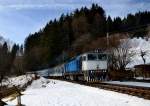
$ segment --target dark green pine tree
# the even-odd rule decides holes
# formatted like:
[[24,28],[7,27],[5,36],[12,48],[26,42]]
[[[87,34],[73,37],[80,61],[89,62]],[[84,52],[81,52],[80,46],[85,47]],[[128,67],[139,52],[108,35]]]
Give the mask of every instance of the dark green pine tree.
[[7,42],[4,42],[4,43],[0,49],[0,83],[1,83],[3,79],[4,79],[7,74],[8,76],[10,69],[9,71],[10,67],[9,64],[10,66],[9,61],[9,54]]
[[92,16],[92,23],[90,28],[91,30],[92,35],[96,38],[97,37],[101,37],[106,35],[106,23],[105,10],[104,12],[103,8],[99,7],[97,4],[93,4],[90,12],[92,13],[90,13]]
[[123,26],[122,21],[120,17],[116,17],[116,19],[115,17],[113,23],[114,31],[117,32],[121,32],[122,30],[122,24]]
[[11,51],[11,56],[12,62],[14,60],[16,56],[19,49],[19,45],[14,44]]
[[108,25],[106,25],[107,31],[108,32],[112,32],[114,28],[113,26],[113,22],[110,16],[108,16],[106,24]]

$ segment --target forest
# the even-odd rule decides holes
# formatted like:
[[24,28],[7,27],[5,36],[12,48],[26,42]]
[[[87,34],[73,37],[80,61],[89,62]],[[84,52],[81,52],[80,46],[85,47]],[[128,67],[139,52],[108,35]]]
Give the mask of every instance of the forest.
[[[34,71],[54,66],[58,64],[60,64],[70,59],[75,56],[84,52],[91,51],[97,49],[106,49],[106,43],[104,43],[106,39],[105,39],[108,32],[110,37],[117,33],[122,33],[128,31],[128,36],[133,37],[143,37],[146,35],[147,31],[147,27],[150,22],[150,12],[146,11],[144,12],[140,12],[133,14],[129,14],[125,17],[124,18],[120,17],[111,18],[111,16],[107,16],[104,9],[96,4],[92,4],[91,8],[83,7],[79,9],[76,9],[74,12],[66,14],[62,14],[59,19],[50,20],[45,27],[41,29],[37,32],[31,34],[25,39],[24,46],[25,47],[21,46],[20,47],[15,44],[10,52],[7,49],[7,44],[3,44],[0,48],[0,50],[3,49],[5,55],[8,55],[7,58],[14,62],[17,50],[21,55],[17,61],[19,65],[19,67],[21,68],[15,69],[22,73],[22,70],[30,71]],[[136,30],[139,26],[143,28],[139,30]],[[0,58],[4,58],[2,55]],[[112,46],[113,44],[113,39],[112,41]],[[129,32],[131,30],[133,32]]]
[[2,41],[0,38],[0,43],[1,41],[0,46],[0,84],[2,80],[7,76],[17,75],[17,74],[19,75],[23,73],[24,72],[20,72],[24,70],[18,68],[20,67],[17,67],[21,65],[18,65],[23,63],[19,60],[22,60],[18,58],[20,56],[18,55],[22,55],[19,53],[23,53],[23,46],[20,46],[16,44],[12,45],[12,47],[10,47],[9,43],[5,41],[5,42],[2,43]]

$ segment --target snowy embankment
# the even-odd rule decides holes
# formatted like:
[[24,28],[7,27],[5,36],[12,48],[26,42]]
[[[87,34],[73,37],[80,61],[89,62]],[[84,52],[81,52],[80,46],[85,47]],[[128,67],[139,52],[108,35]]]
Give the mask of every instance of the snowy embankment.
[[17,86],[21,88],[25,85],[30,81],[32,80],[33,76],[34,75],[23,75],[21,76],[9,78],[5,80],[4,80],[2,84],[4,85],[2,86],[9,86],[7,87]]
[[128,67],[131,68],[129,67],[134,67],[134,65],[144,64],[144,63],[140,55],[142,55],[140,53],[141,51],[146,52],[146,55],[144,57],[146,60],[146,64],[150,64],[150,39],[147,40],[142,38],[132,38],[134,39],[130,39],[129,42],[131,49],[130,47],[130,51],[132,51],[136,54],[135,55],[132,59],[132,62],[126,66]]
[[[145,100],[141,98],[136,97],[125,94],[118,93],[116,92],[108,91],[101,89],[85,86],[77,84],[75,84],[63,81],[53,80],[41,78],[32,83],[30,87],[28,87],[26,91],[22,93],[25,94],[21,97],[22,99],[22,104],[26,105],[27,106],[150,106],[150,102],[149,100]],[[16,105],[17,101],[15,100],[11,101],[9,101],[8,104],[12,105]]]

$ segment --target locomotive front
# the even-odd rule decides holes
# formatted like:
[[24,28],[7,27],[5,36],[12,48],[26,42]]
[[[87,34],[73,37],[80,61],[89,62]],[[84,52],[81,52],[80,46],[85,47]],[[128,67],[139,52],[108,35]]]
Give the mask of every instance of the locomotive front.
[[107,55],[106,54],[98,53],[86,53],[88,54],[84,54],[82,57],[82,71],[95,70],[107,70]]
[[82,70],[84,74],[84,79],[88,81],[91,80],[89,81],[94,80],[104,80],[106,76],[107,68],[107,54],[103,53],[86,53],[82,55]]

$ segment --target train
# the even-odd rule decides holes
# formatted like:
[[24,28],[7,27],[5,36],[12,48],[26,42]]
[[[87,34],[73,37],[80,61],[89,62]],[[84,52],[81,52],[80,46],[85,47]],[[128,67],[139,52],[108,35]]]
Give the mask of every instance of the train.
[[65,79],[76,80],[81,80],[89,82],[90,81],[100,81],[105,80],[107,79],[107,75],[108,69],[107,71],[108,59],[108,54],[106,53],[91,52],[87,52],[77,56],[62,64],[55,66],[55,67],[44,70],[38,71],[36,73],[41,76],[48,77],[60,77]]

